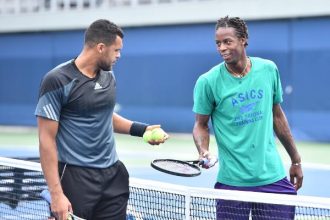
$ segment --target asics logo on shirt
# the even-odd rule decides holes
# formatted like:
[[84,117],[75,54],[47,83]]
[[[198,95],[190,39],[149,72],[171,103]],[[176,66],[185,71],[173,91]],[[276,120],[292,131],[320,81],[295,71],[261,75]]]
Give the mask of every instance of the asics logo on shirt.
[[237,106],[240,102],[241,103],[251,100],[258,100],[263,98],[264,92],[262,89],[256,89],[258,90],[253,89],[248,91],[240,93],[239,93],[234,97],[232,97],[232,103],[233,107]]

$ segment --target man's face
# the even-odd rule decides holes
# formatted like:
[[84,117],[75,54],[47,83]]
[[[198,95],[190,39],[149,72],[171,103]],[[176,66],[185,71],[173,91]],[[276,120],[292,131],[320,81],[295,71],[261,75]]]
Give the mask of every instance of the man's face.
[[104,71],[109,71],[113,68],[112,67],[120,57],[121,55],[121,50],[123,47],[123,39],[118,36],[117,35],[115,42],[112,44],[108,46],[104,46],[101,56],[98,63],[98,67]]
[[235,29],[231,27],[221,27],[216,30],[215,36],[215,40],[217,48],[218,51],[224,60],[227,64],[236,64],[242,56],[244,53],[245,48],[244,43],[245,45],[246,39],[244,38],[238,38],[236,35]]

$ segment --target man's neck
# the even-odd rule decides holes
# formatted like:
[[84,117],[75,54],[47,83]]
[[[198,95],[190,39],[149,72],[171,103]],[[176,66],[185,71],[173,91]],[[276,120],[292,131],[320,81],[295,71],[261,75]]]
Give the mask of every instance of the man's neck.
[[95,77],[99,71],[100,70],[97,70],[94,60],[89,54],[83,52],[74,60],[75,64],[81,73],[89,78],[95,78]]

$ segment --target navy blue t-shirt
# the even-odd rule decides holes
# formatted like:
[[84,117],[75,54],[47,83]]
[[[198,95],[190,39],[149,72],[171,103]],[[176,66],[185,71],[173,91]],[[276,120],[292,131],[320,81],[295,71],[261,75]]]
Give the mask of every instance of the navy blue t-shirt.
[[87,167],[100,168],[105,168],[114,164],[118,159],[114,137],[112,118],[116,99],[116,84],[114,76],[111,71],[100,71],[95,78],[89,78],[81,73],[75,64],[73,59],[58,66],[46,74],[43,79],[40,88],[38,103],[34,115],[60,122],[56,140],[58,151],[58,157],[60,162]]

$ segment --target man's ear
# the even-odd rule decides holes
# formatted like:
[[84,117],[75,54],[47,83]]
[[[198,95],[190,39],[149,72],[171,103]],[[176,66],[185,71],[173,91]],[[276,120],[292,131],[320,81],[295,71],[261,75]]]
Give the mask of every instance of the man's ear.
[[105,44],[103,43],[98,43],[96,46],[97,52],[101,54],[104,50],[105,48]]
[[241,40],[243,46],[245,46],[247,42],[246,38],[242,37]]

